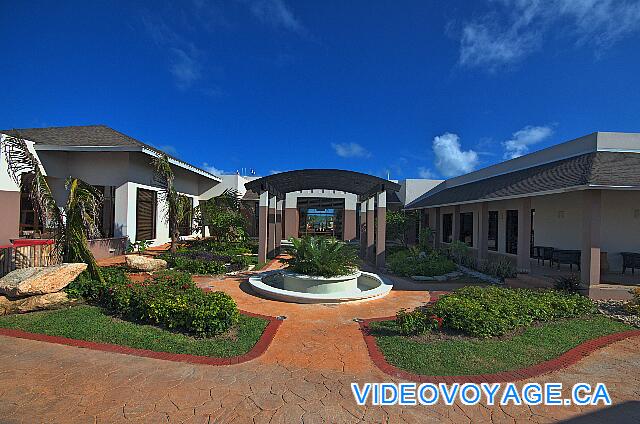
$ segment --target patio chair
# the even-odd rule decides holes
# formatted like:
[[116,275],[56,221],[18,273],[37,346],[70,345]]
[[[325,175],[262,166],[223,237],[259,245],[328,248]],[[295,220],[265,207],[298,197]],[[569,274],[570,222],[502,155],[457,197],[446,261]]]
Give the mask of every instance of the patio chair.
[[545,246],[533,246],[533,253],[532,258],[537,259],[537,263],[540,264],[541,259],[543,267],[545,260],[549,260],[550,264],[553,258],[553,248]]
[[622,274],[624,274],[627,268],[631,268],[633,275],[635,268],[640,268],[640,253],[628,252],[621,252],[623,259],[623,267]]
[[573,265],[577,265],[578,269],[580,269],[581,255],[581,250],[569,250],[553,249],[552,258],[552,265],[555,261],[559,270],[561,264],[566,264],[570,265],[570,269],[572,270]]

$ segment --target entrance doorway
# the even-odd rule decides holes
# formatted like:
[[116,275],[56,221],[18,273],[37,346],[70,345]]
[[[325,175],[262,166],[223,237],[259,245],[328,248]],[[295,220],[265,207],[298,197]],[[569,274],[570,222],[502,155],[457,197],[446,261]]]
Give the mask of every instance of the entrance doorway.
[[338,239],[342,239],[343,235],[343,219],[345,203],[344,199],[322,198],[297,198],[297,205],[300,217],[299,224],[299,235],[322,236],[332,237]]

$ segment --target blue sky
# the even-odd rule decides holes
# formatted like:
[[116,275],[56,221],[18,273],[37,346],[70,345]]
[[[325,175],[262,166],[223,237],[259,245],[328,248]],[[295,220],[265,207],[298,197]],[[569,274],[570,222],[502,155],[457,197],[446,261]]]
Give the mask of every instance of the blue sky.
[[105,124],[214,172],[253,168],[260,176],[282,170],[329,167],[355,170],[397,179],[417,177],[449,177],[598,130],[640,132],[640,0],[347,1],[246,0],[161,2],[123,1],[0,2],[0,45],[5,59],[0,74],[0,128]]

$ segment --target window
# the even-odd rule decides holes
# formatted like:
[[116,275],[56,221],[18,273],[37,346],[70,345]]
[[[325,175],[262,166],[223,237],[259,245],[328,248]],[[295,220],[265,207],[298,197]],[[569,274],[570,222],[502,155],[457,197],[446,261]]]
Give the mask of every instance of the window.
[[[19,233],[20,236],[32,236],[36,233],[41,233],[44,229],[41,223],[36,210],[27,191],[21,190],[20,197],[20,210]],[[30,187],[34,178],[34,174],[29,174],[25,173],[21,175],[22,183],[22,187]]]
[[114,237],[114,227],[115,205],[115,191],[116,187],[112,186],[94,186],[95,189],[103,195],[103,200],[100,213],[98,219],[97,226],[100,231],[101,237],[106,238]]
[[183,218],[182,222],[179,222],[178,229],[180,236],[192,235],[193,229],[193,225],[192,227],[193,219],[193,199],[186,196],[180,196],[188,200],[186,201],[192,206]]
[[136,241],[155,239],[156,229],[156,220],[157,196],[155,191],[139,188],[137,189],[136,208]]
[[506,210],[506,252],[512,254],[517,254],[518,238],[518,210]]
[[465,213],[460,213],[460,229],[459,240],[465,243],[469,246],[473,246],[473,212],[469,212]]
[[451,243],[453,236],[452,232],[453,228],[453,214],[442,214],[442,242]]
[[489,211],[488,232],[488,250],[498,251],[498,211]]

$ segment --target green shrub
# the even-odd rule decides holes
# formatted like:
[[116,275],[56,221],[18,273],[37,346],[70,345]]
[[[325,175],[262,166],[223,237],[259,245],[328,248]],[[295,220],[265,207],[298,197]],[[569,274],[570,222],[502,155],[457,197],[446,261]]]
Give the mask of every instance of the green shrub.
[[577,293],[580,289],[582,285],[582,282],[580,278],[577,274],[571,274],[567,276],[560,276],[554,280],[554,285],[556,289],[564,292],[571,293]]
[[495,277],[503,281],[507,278],[515,278],[517,275],[517,270],[513,262],[508,259],[504,258],[498,259],[490,259],[481,261],[479,265],[476,269],[481,272],[488,275]]
[[195,274],[205,275],[210,274],[224,274],[227,270],[225,263],[213,260],[205,260],[197,258],[190,258],[190,257],[177,254],[164,254],[159,256],[160,258],[165,260],[170,268]]
[[289,250],[291,257],[287,262],[291,271],[302,274],[313,276],[332,277],[351,274],[357,270],[358,262],[357,249],[344,242],[334,239],[323,237],[314,237],[307,236],[297,239],[291,238],[292,246]]
[[456,266],[451,260],[434,251],[428,253],[422,253],[416,249],[405,249],[392,254],[387,258],[387,265],[395,274],[403,276],[430,276],[443,275],[455,270]]
[[442,325],[442,319],[434,315],[428,314],[419,309],[408,312],[404,309],[397,312],[395,321],[402,335],[417,335],[424,334],[431,331],[436,330]]
[[437,302],[430,307],[430,313],[442,318],[445,327],[463,332],[470,336],[483,338],[502,335],[518,328],[528,326],[535,322],[544,322],[559,319],[576,317],[596,312],[592,300],[577,294],[567,294],[552,290],[539,291],[526,289],[513,289],[494,287],[479,287],[469,286],[457,290],[451,294],[442,296]]
[[222,292],[205,292],[196,286],[189,274],[172,270],[165,270],[154,273],[152,277],[142,282],[132,282],[121,268],[106,268],[104,286],[82,274],[68,286],[67,292],[74,297],[82,297],[88,301],[99,305],[126,319],[152,324],[200,336],[211,336],[224,332],[238,321],[238,312],[236,304],[230,296]]

